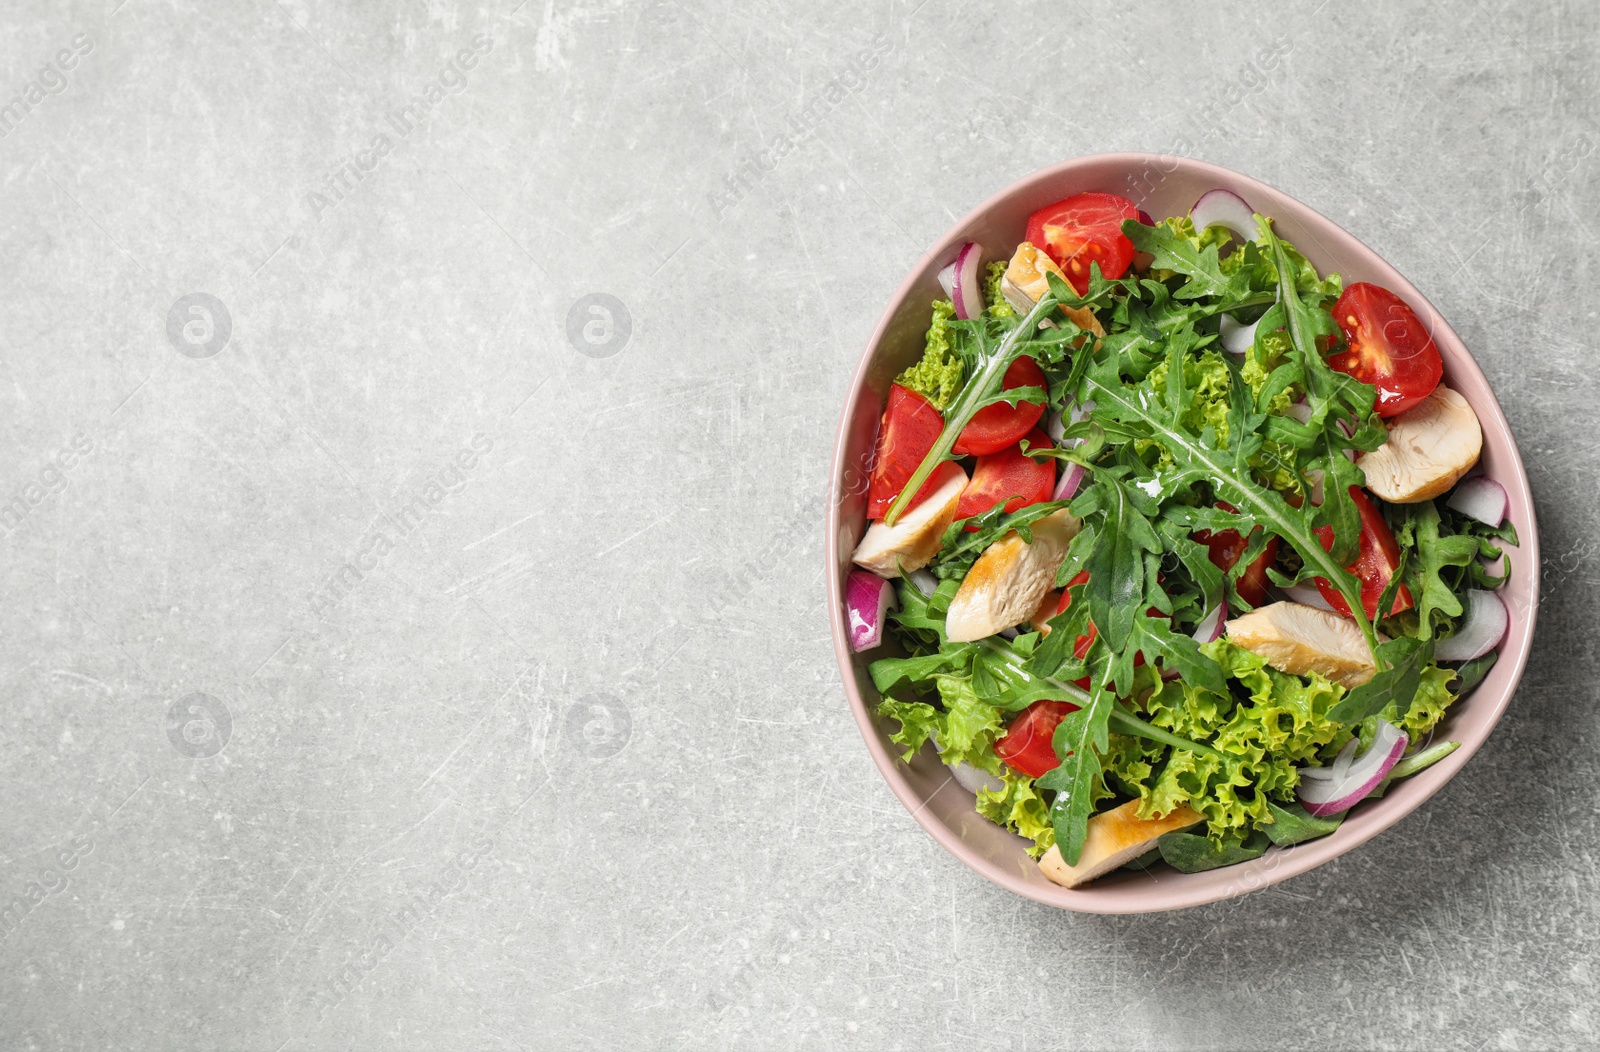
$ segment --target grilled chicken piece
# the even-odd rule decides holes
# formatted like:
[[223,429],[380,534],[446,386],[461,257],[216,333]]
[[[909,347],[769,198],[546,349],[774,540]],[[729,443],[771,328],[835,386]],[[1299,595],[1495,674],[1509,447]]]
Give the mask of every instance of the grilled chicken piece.
[[1136,814],[1141,801],[1131,800],[1111,810],[1089,818],[1084,846],[1077,866],[1070,866],[1065,863],[1058,846],[1054,846],[1037,862],[1041,871],[1051,881],[1068,888],[1077,887],[1124,865],[1150,850],[1161,835],[1188,828],[1201,822],[1203,817],[1183,803],[1163,818],[1139,819]]
[[1226,634],[1230,642],[1264,657],[1268,664],[1281,671],[1296,674],[1316,672],[1348,688],[1357,686],[1372,678],[1376,670],[1362,634],[1353,621],[1338,614],[1297,603],[1284,601],[1266,605],[1226,623]]
[[965,471],[955,462],[944,462],[924,487],[937,483],[937,488],[928,496],[905,512],[892,528],[881,521],[871,523],[852,556],[854,564],[888,579],[924,567],[939,551],[943,533],[953,520],[961,494],[969,480]]
[[[1017,248],[1002,278],[1001,289],[1005,298],[1019,314],[1025,314],[1049,288],[1046,273],[1053,273],[1066,280],[1064,273],[1047,254],[1025,240]],[[1104,335],[1104,330],[1090,309],[1086,307],[1074,309],[1064,307],[1063,311],[1076,325],[1091,332],[1097,337]]]
[[1418,503],[1443,494],[1477,463],[1482,447],[1482,428],[1473,410],[1463,396],[1440,383],[1427,399],[1388,421],[1389,437],[1383,446],[1362,456],[1358,462],[1365,473],[1367,488],[1377,496],[1392,503]]
[[1051,630],[1048,621],[1056,615],[1056,611],[1060,601],[1061,591],[1056,589],[1047,591],[1030,618],[1031,625],[1037,631],[1041,633],[1041,638],[1048,635]]
[[1025,543],[1014,530],[989,546],[971,567],[952,601],[946,617],[947,638],[952,641],[975,641],[1020,624],[1036,611],[1044,594],[1049,591],[1072,538],[1079,530],[1082,522],[1063,509],[1031,524],[1033,543]]

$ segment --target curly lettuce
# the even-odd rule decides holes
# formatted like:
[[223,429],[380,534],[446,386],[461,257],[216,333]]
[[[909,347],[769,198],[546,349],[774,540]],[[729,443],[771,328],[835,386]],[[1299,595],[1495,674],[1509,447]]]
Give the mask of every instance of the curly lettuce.
[[[1178,680],[1165,681],[1145,702],[1147,721],[1184,737],[1211,743],[1219,755],[1205,755],[1123,735],[1113,735],[1105,765],[1108,779],[1120,793],[1140,799],[1139,816],[1155,817],[1185,803],[1206,818],[1206,834],[1218,843],[1272,824],[1275,818],[1267,802],[1292,803],[1301,766],[1326,764],[1354,734],[1369,742],[1376,721],[1347,725],[1331,718],[1329,712],[1347,692],[1320,675],[1298,676],[1276,671],[1260,656],[1220,639],[1200,649],[1222,667],[1233,688],[1222,694]],[[1377,716],[1397,725],[1416,743],[1440,720],[1455,697],[1448,689],[1454,671],[1433,665],[1424,672],[1418,694],[1404,713],[1393,703]]]
[[1039,858],[1056,843],[1047,800],[1035,786],[1034,780],[1003,765],[998,773],[1004,784],[999,790],[981,789],[976,793],[976,809],[981,815],[1031,841],[1028,853]]
[[984,292],[987,305],[986,311],[991,317],[1000,318],[1015,316],[1015,310],[1005,298],[1002,289],[1002,280],[1009,264],[1003,261],[995,261],[987,264],[984,282]]
[[952,348],[949,324],[954,317],[954,307],[950,300],[940,300],[933,303],[931,323],[926,335],[925,351],[921,360],[898,376],[895,382],[924,396],[942,412],[947,409],[961,389],[963,374],[963,364]]

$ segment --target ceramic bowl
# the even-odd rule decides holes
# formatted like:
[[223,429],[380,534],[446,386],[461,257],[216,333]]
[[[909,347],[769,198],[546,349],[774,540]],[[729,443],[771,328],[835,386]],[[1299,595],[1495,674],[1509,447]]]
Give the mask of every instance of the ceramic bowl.
[[[833,644],[849,703],[876,767],[915,820],[957,859],[989,880],[1026,898],[1061,908],[1092,913],[1144,913],[1199,905],[1237,896],[1306,872],[1365,843],[1422,805],[1471,760],[1504,712],[1526,665],[1535,624],[1539,579],[1538,538],[1528,480],[1511,431],[1491,388],[1466,347],[1421,292],[1377,254],[1326,217],[1286,194],[1247,176],[1199,161],[1147,153],[1081,157],[1034,173],[1009,186],[969,213],[924,255],[894,293],[866,346],[843,409],[834,453],[826,528],[826,565]],[[1505,485],[1521,545],[1508,550],[1512,576],[1503,593],[1513,617],[1496,666],[1476,690],[1455,704],[1434,735],[1462,743],[1451,756],[1352,810],[1335,834],[1237,865],[1192,875],[1159,866],[1148,872],[1117,871],[1079,889],[1065,889],[1043,878],[1018,837],[977,815],[972,794],[953,780],[930,746],[903,765],[886,737],[894,725],[874,714],[879,697],[866,671],[874,653],[854,654],[848,646],[842,592],[851,552],[865,529],[865,490],[876,431],[891,379],[920,356],[931,302],[944,296],[935,276],[963,241],[976,241],[987,249],[986,259],[1006,257],[1023,236],[1028,215],[1046,204],[1085,190],[1111,192],[1131,198],[1156,218],[1185,213],[1203,192],[1218,187],[1230,189],[1275,221],[1276,229],[1324,273],[1337,272],[1349,283],[1367,280],[1394,291],[1431,327],[1444,361],[1444,381],[1467,398],[1481,422],[1484,440],[1481,469]]]

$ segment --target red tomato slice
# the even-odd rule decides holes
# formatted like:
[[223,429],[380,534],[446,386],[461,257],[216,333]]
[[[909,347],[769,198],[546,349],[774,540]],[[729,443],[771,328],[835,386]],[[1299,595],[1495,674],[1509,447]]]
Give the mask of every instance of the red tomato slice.
[[1130,201],[1114,194],[1091,192],[1066,198],[1033,213],[1026,227],[1026,239],[1045,252],[1060,266],[1071,285],[1082,295],[1088,291],[1091,263],[1097,263],[1106,279],[1117,279],[1125,274],[1134,257],[1134,245],[1121,231],[1123,220],[1140,218],[1140,209]]
[[[1363,609],[1370,620],[1376,617],[1378,603],[1399,563],[1400,554],[1397,542],[1382,516],[1364,490],[1357,486],[1350,486],[1349,491],[1360,511],[1361,527],[1357,559],[1347,569],[1358,578]],[[1314,579],[1321,595],[1337,612],[1347,617],[1354,617],[1343,595],[1325,579],[1320,577]],[[1391,613],[1399,613],[1412,607],[1413,600],[1408,588],[1403,583],[1398,590]],[[1332,527],[1322,526],[1315,531],[1325,551],[1331,551],[1333,544]]]
[[[956,519],[979,515],[1005,500],[1005,512],[1010,513],[1028,505],[1049,500],[1054,488],[1056,476],[1055,461],[1050,458],[1036,460],[1022,453],[1020,441],[1001,451],[978,457],[970,482],[962,493],[956,512]],[[1031,449],[1052,446],[1049,438],[1040,430],[1034,429],[1025,436]],[[969,526],[968,531],[975,531],[976,527]]]
[[1442,360],[1432,337],[1414,311],[1393,293],[1379,286],[1363,282],[1350,285],[1338,299],[1333,312],[1347,339],[1347,348],[1327,359],[1331,367],[1377,388],[1376,410],[1381,417],[1390,418],[1422,402],[1435,388],[1442,377]]
[[1053,735],[1060,722],[1079,707],[1071,703],[1052,700],[1040,700],[1029,705],[1012,722],[1003,736],[995,743],[994,752],[1002,761],[1021,773],[1037,778],[1059,765],[1053,746]]
[[[1014,406],[1003,403],[996,403],[979,410],[963,429],[952,449],[958,455],[984,455],[998,452],[1017,442],[1035,426],[1046,408],[1043,403],[1019,402]],[[1046,380],[1042,370],[1033,358],[1024,356],[1015,360],[1008,368],[1001,386],[1006,390],[1029,386],[1046,387]]]
[[[1267,568],[1275,561],[1279,542],[1274,536],[1267,543],[1261,554],[1245,570],[1236,583],[1236,593],[1254,608],[1263,605],[1268,597],[1267,590],[1268,583]],[[1213,564],[1224,571],[1230,571],[1245,552],[1248,545],[1247,539],[1236,530],[1219,531],[1198,530],[1193,538],[1208,547],[1208,555]],[[1215,506],[1230,513],[1238,513],[1229,503],[1218,501]]]
[[[928,400],[918,393],[895,383],[891,388],[880,428],[869,486],[867,515],[871,519],[881,518],[939,437],[943,424],[942,416]],[[937,489],[934,476],[930,476],[911,506],[923,500]]]

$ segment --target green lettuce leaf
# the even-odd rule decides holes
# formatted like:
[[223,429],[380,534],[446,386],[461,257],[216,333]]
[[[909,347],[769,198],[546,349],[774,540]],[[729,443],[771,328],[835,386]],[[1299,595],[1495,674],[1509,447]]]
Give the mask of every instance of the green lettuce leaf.
[[949,325],[954,316],[954,305],[948,300],[940,300],[933,304],[931,323],[926,335],[926,345],[922,359],[897,377],[895,382],[923,395],[942,412],[947,409],[961,388],[964,369],[960,357],[954,353]]
[[1006,261],[993,261],[986,265],[984,284],[985,300],[987,304],[986,312],[990,317],[1003,318],[1015,316],[1015,310],[1005,298],[1002,289],[1002,280],[1008,266]]
[[984,817],[1032,841],[1029,853],[1035,857],[1041,856],[1056,843],[1047,802],[1035,787],[1034,780],[1002,765],[998,773],[1005,784],[1001,790],[980,789],[976,795],[976,810]]

